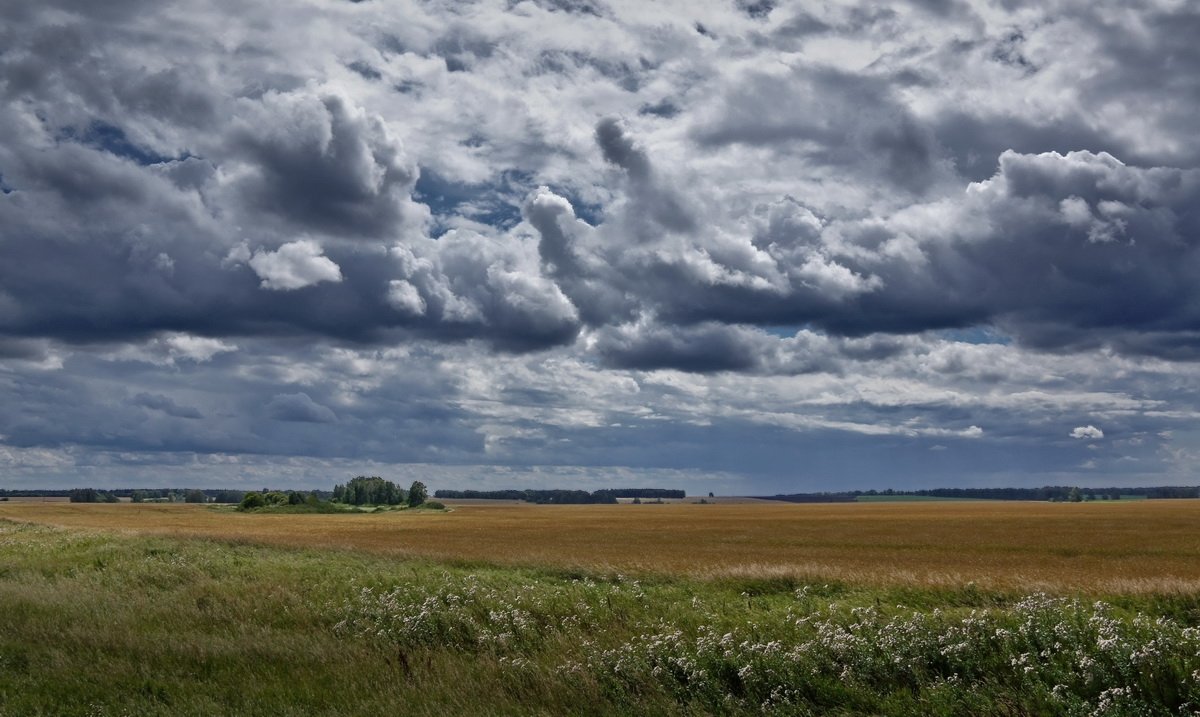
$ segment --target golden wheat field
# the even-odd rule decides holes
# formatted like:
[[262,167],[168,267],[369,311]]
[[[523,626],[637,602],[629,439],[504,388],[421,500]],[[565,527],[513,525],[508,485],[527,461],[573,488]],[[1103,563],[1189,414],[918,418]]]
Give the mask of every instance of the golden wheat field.
[[256,542],[288,546],[353,549],[400,556],[625,573],[659,573],[700,577],[790,577],[880,585],[951,586],[974,582],[981,587],[1028,591],[1124,593],[1171,593],[1200,591],[1200,500],[1097,503],[957,502],[798,505],[781,503],[552,506],[520,505],[462,505],[447,513],[401,512],[374,514],[291,515],[247,514],[197,505],[0,503],[0,517],[67,527]]

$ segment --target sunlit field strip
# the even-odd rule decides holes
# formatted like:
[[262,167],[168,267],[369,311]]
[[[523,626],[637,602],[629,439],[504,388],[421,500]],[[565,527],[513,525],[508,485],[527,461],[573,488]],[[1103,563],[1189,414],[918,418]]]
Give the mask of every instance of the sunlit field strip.
[[971,581],[982,587],[1006,590],[1127,594],[1200,592],[1200,500],[1071,504],[978,502],[803,505],[781,504],[558,506],[458,506],[448,514],[258,515],[194,505],[106,505],[47,503],[0,503],[0,517],[64,526],[245,541],[288,546],[349,548],[399,556],[596,571],[712,577],[772,577],[838,581],[866,585],[960,586]]

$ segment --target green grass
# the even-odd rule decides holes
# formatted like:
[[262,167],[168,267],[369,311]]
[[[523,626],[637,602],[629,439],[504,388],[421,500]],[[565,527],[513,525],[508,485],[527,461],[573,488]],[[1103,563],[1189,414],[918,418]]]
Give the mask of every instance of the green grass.
[[1200,596],[1127,596],[1107,602],[991,593],[969,585],[954,589],[880,589],[838,584],[803,584],[787,578],[698,581],[409,561],[358,555],[347,551],[270,548],[244,543],[156,538],[54,529],[0,521],[0,716],[93,715],[662,714],[757,713],[854,715],[1081,714],[1179,714],[1183,704],[1199,705]]

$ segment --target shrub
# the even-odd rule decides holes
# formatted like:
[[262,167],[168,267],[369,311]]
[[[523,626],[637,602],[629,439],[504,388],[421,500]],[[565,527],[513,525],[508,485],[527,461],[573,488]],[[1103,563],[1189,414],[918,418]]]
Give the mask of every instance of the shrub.
[[238,509],[244,511],[265,507],[266,503],[264,497],[259,492],[251,492],[246,494],[239,505]]
[[445,505],[438,501],[426,501],[419,507],[424,509],[445,510]]

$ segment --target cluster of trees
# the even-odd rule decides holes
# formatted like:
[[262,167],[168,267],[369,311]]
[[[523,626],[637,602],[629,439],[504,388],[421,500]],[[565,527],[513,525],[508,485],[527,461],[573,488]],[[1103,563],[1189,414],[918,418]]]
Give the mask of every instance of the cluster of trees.
[[632,489],[603,489],[592,492],[577,490],[552,489],[548,490],[496,490],[490,491],[468,490],[438,490],[434,496],[440,499],[463,499],[516,500],[542,504],[607,504],[616,503],[618,498],[653,499],[685,498],[685,491],[679,490],[648,488],[634,488]]
[[111,493],[99,491],[91,488],[81,488],[68,491],[69,502],[76,503],[114,503],[119,502],[119,498],[115,495]]
[[317,508],[322,502],[316,492],[305,493],[296,491],[263,491],[264,492],[247,492],[239,503],[239,510],[250,510],[259,508],[289,505],[293,506],[306,505]]
[[422,481],[414,481],[407,491],[391,482],[377,476],[357,476],[344,485],[335,485],[332,496],[333,501],[351,505],[398,505],[406,503],[412,507],[418,506],[428,501],[429,491]]

